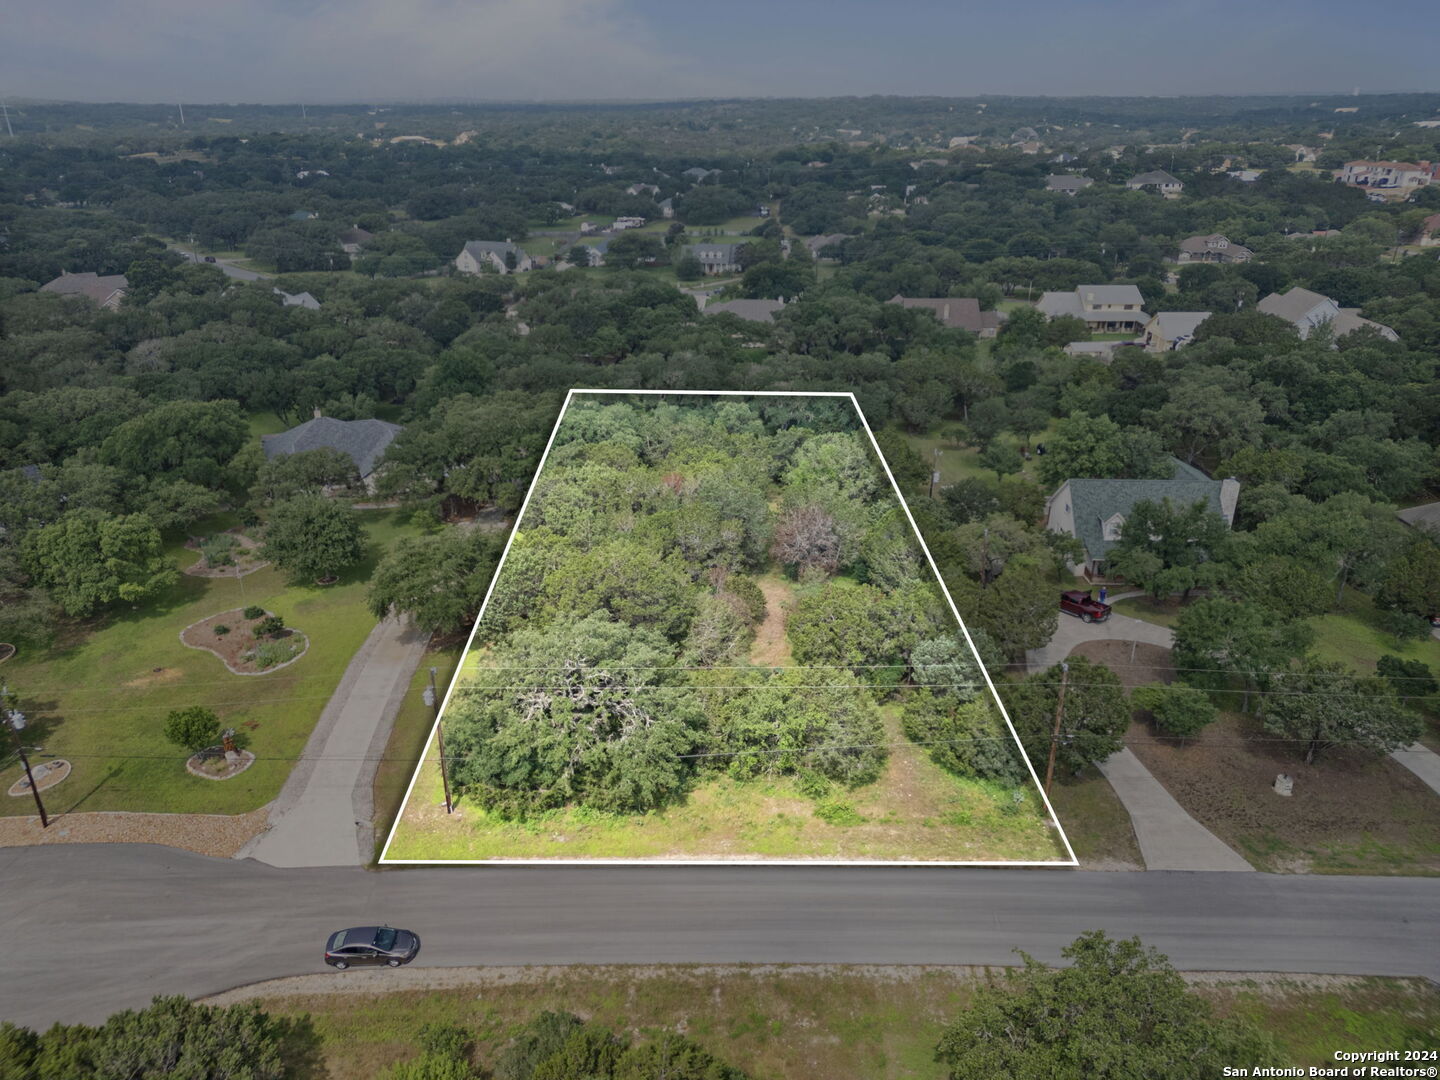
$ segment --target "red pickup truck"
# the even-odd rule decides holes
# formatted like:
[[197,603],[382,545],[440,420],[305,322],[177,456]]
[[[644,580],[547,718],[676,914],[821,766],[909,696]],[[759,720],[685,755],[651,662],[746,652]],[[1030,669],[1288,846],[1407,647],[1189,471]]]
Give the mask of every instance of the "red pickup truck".
[[1076,616],[1086,623],[1107,620],[1111,613],[1110,605],[1095,600],[1089,591],[1070,590],[1060,593],[1060,607],[1062,611]]

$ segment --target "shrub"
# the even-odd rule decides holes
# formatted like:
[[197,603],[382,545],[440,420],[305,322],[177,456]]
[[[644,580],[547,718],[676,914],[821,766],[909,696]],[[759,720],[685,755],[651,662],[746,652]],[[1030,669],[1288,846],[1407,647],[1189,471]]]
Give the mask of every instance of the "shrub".
[[831,782],[824,776],[809,768],[802,768],[797,771],[796,778],[796,787],[802,795],[808,798],[818,800],[825,798],[832,789]]
[[1430,625],[1427,619],[1404,611],[1392,609],[1379,612],[1377,619],[1380,628],[1394,638],[1397,643],[1403,644],[1410,641],[1422,641],[1430,635]]
[[863,823],[865,819],[850,803],[837,799],[831,799],[819,803],[816,807],[814,812],[816,817],[829,824],[840,826],[850,826]]
[[287,643],[270,641],[263,643],[256,648],[253,653],[254,662],[259,668],[264,669],[276,666],[293,658],[296,653],[296,646]]
[[1178,737],[1192,737],[1217,718],[1217,709],[1203,691],[1191,688],[1155,684],[1136,688],[1131,695],[1131,706],[1150,712],[1159,728],[1166,733]]
[[420,1028],[418,1042],[422,1053],[454,1058],[467,1058],[472,1050],[472,1037],[467,1029],[458,1025],[447,1023],[427,1023]]
[[725,582],[724,590],[741,601],[746,615],[751,623],[758,623],[765,618],[767,607],[763,592],[753,578],[740,575],[731,575]]
[[1418,660],[1406,660],[1391,654],[1384,654],[1377,661],[1377,673],[1392,684],[1397,694],[1403,698],[1425,697],[1440,692],[1440,686],[1429,666]]
[[270,615],[260,620],[253,628],[254,634],[258,637],[272,637],[282,632],[286,628],[283,619],[275,615]]
[[991,780],[1008,785],[1023,783],[1027,775],[1013,738],[983,698],[957,705],[952,697],[934,694],[927,689],[918,691],[907,701],[902,712],[902,728],[906,737],[925,748],[937,765],[957,775]]
[[250,605],[243,609],[243,617],[248,620],[255,620],[265,617],[266,613],[262,607],[254,605]]
[[218,716],[212,711],[203,707],[193,706],[188,708],[170,711],[164,722],[164,736],[171,742],[192,752],[201,750],[215,743],[219,736],[220,724]]
[[200,544],[200,551],[207,567],[211,568],[234,565],[233,552],[239,543],[233,535],[226,533],[218,533],[207,538]]
[[213,628],[213,632],[218,636],[223,636],[229,633],[231,629],[227,624],[216,624]]

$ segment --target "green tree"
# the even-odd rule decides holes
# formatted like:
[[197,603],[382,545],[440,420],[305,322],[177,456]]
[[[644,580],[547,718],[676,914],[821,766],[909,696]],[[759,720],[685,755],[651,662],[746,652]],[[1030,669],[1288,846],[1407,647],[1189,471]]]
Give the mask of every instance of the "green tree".
[[452,783],[458,793],[503,816],[522,817],[531,812],[574,804],[610,811],[641,812],[661,807],[678,797],[690,779],[692,763],[681,756],[694,750],[701,706],[694,693],[686,690],[666,639],[654,630],[627,626],[598,611],[584,618],[562,617],[542,628],[517,630],[477,672],[475,682],[451,705],[445,727]]
[[1083,412],[1075,412],[1057,423],[1055,431],[1046,439],[1045,454],[1037,456],[1036,464],[1040,479],[1052,488],[1068,479],[1079,478],[1168,478],[1173,472],[1173,462],[1169,462],[1158,439],[1153,434],[1136,429],[1123,428],[1105,416],[1093,417]]
[[368,606],[378,619],[394,613],[408,614],[422,631],[429,633],[455,633],[472,626],[479,612],[503,547],[500,537],[479,529],[448,528],[434,535],[401,539],[378,563],[366,593]]
[[98,455],[102,463],[113,465],[132,475],[150,477],[163,476],[207,487],[223,486],[227,479],[225,467],[249,437],[248,427],[238,405],[232,401],[174,401],[160,404],[119,425],[99,447]]
[[1219,712],[1203,691],[1192,687],[1157,684],[1138,687],[1132,692],[1131,701],[1133,707],[1151,712],[1158,727],[1167,734],[1179,737],[1195,736],[1216,718]]
[[[1067,662],[1069,667],[1056,760],[1058,770],[1078,771],[1088,765],[1103,761],[1121,748],[1123,735],[1130,722],[1130,710],[1119,677],[1109,668],[1081,656],[1071,656]],[[1029,676],[1021,683],[1005,687],[1006,701],[1012,721],[1032,764],[1048,761],[1063,672],[1058,665]]]
[[1059,612],[1055,587],[1043,563],[1034,554],[1017,554],[1006,563],[1004,572],[987,587],[982,587],[973,579],[950,566],[941,566],[946,584],[968,628],[982,630],[1008,661],[1022,660],[1025,651],[1041,648],[1052,638],[1057,628]]
[[1070,966],[1053,970],[1023,953],[1024,968],[1008,970],[1002,984],[980,987],[964,1013],[943,1032],[935,1057],[949,1068],[950,1080],[1144,1080],[1207,1080],[1240,1061],[1249,1066],[1279,1065],[1282,1061],[1273,1041],[1248,1022],[1217,1018],[1208,1002],[1190,989],[1165,956],[1133,939],[1114,941],[1102,931],[1089,931],[1061,951]]
[[220,735],[220,720],[212,710],[199,706],[193,706],[183,709],[173,710],[167,714],[164,724],[164,734],[167,740],[193,753],[215,744]]
[[996,473],[997,481],[1007,475],[1017,473],[1022,469],[1023,463],[1019,449],[1009,444],[996,441],[989,442],[978,455],[980,465]]
[[1174,628],[1173,660],[1187,683],[1205,688],[1224,689],[1228,678],[1240,679],[1243,689],[1242,710],[1248,710],[1251,690],[1267,690],[1273,678],[1301,655],[1313,639],[1314,631],[1306,624],[1249,602],[1206,596],[1183,608]]
[[1179,506],[1166,496],[1159,504],[1149,500],[1136,501],[1121,526],[1120,539],[1106,556],[1113,569],[1158,599],[1178,591],[1186,601],[1194,588],[1213,586],[1220,581],[1225,569],[1223,564],[1230,536],[1227,522],[1204,501]]
[[1428,535],[1414,536],[1400,551],[1385,562],[1376,587],[1375,599],[1378,604],[1418,616],[1440,615],[1440,545]]
[[346,506],[317,495],[302,495],[276,503],[266,524],[262,554],[298,581],[318,580],[332,576],[360,561],[362,554],[362,533],[353,511]]
[[693,254],[687,252],[674,262],[674,267],[677,279],[684,282],[700,281],[703,276],[703,266],[698,258]]
[[116,516],[99,511],[80,509],[65,514],[55,523],[29,532],[22,542],[23,561],[32,578],[47,590],[54,601],[70,616],[88,616],[98,608],[121,601],[136,604],[167,589],[178,580],[178,572],[162,552],[160,533],[143,514]]
[[1311,763],[1320,750],[1337,745],[1359,747],[1381,755],[1409,745],[1418,738],[1425,724],[1421,716],[1403,706],[1388,681],[1382,678],[1361,678],[1343,664],[1309,657],[1294,671],[1277,674],[1273,680],[1275,694],[1265,710],[1264,727],[1269,732],[1304,744],[1306,764]]

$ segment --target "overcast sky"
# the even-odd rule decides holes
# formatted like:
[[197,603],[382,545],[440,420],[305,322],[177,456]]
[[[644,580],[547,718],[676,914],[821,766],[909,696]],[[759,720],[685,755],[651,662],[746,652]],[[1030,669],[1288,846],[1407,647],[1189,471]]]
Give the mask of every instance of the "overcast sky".
[[116,0],[14,0],[0,22],[0,94],[91,101],[316,103],[433,99],[644,99],[725,96],[823,96],[849,94],[1167,94],[1425,90],[1440,90],[1440,24],[1434,0],[1395,0],[1380,6],[1342,0],[894,0]]

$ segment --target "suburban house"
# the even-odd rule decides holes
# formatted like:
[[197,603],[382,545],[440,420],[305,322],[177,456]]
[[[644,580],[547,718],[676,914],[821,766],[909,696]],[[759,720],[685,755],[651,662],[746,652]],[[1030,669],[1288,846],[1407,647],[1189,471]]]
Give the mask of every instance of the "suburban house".
[[1204,236],[1193,236],[1180,241],[1177,262],[1182,264],[1200,262],[1224,264],[1244,262],[1253,258],[1254,252],[1244,246],[1230,241],[1224,235],[1216,233]]
[[667,198],[659,202],[658,206],[664,219],[673,219],[675,212],[672,198]]
[[341,232],[337,238],[343,251],[353,259],[359,255],[366,244],[373,240],[374,234],[357,226],[353,226]]
[[101,276],[93,272],[75,273],[62,272],[61,276],[42,285],[40,291],[67,296],[83,296],[96,303],[100,308],[117,309],[128,288],[128,281],[123,274]]
[[1106,556],[1119,540],[1123,524],[1135,505],[1141,501],[1160,502],[1167,498],[1175,505],[1190,505],[1202,501],[1232,525],[1240,488],[1238,479],[1213,480],[1200,470],[1173,458],[1174,469],[1170,479],[1127,479],[1073,478],[1064,482],[1046,503],[1046,528],[1073,536],[1080,540],[1084,550],[1083,562],[1071,565],[1072,572],[1094,579],[1107,577]]
[[1245,183],[1256,183],[1263,174],[1264,170],[1248,169],[1239,169],[1227,171],[1227,176],[1232,179]]
[[366,488],[373,491],[375,476],[384,451],[403,428],[399,425],[376,419],[345,421],[321,415],[317,409],[313,418],[282,433],[262,436],[262,447],[267,460],[324,447],[343,453],[353,461]]
[[1155,170],[1137,175],[1126,182],[1127,190],[1143,190],[1153,188],[1166,197],[1178,197],[1183,190],[1184,183],[1164,170]]
[[1294,287],[1284,293],[1271,293],[1256,305],[1258,311],[1281,318],[1295,326],[1303,339],[1319,326],[1328,324],[1334,337],[1338,339],[1352,332],[1366,328],[1376,329],[1386,340],[1399,341],[1398,336],[1392,328],[1361,317],[1357,308],[1341,308],[1334,299],[1299,287]]
[[486,263],[497,272],[503,274],[511,272],[510,262],[513,255],[513,271],[525,271],[532,268],[532,261],[529,255],[511,241],[467,241],[461,252],[454,260],[454,265],[459,272],[467,274],[479,274]]
[[281,297],[283,306],[296,306],[311,310],[319,310],[321,306],[317,299],[307,291],[296,294],[290,294],[278,288],[273,288],[272,292]]
[[[608,250],[609,238],[588,240],[571,248],[569,253],[571,265],[583,265],[591,267],[599,267],[605,265],[605,256]],[[582,251],[587,254],[588,261],[582,264],[573,258],[577,253]]]
[[1071,291],[1048,291],[1043,293],[1036,305],[1037,309],[1049,318],[1072,316],[1084,320],[1091,332],[1108,333],[1137,332],[1151,317],[1143,311],[1143,298],[1135,285],[1082,285]]
[[1427,185],[1437,179],[1440,167],[1426,160],[1419,163],[1388,161],[1355,160],[1347,163],[1334,173],[1336,181],[1347,185],[1409,192]]
[[982,311],[978,300],[973,298],[909,298],[897,294],[887,302],[899,304],[906,309],[920,308],[931,311],[940,322],[948,328],[965,330],[984,338],[995,338],[1000,322],[998,313],[994,311]]
[[625,189],[626,194],[632,196],[638,195],[642,193],[648,193],[654,195],[659,195],[660,189],[657,185],[645,183],[634,183]]
[[1046,191],[1062,193],[1072,196],[1092,185],[1094,181],[1087,177],[1072,175],[1051,175],[1046,177],[1045,186]]
[[719,244],[698,244],[687,247],[686,252],[696,257],[700,261],[704,274],[714,274],[738,272],[742,269],[738,261],[738,251],[742,245],[734,243],[723,243]]
[[288,215],[288,220],[299,222],[313,220],[318,218],[318,212],[307,210],[297,210]]
[[1119,341],[1077,341],[1068,343],[1061,350],[1067,355],[1074,357],[1086,357],[1107,365],[1114,359],[1115,350],[1121,346],[1130,343]]
[[1151,352],[1164,352],[1173,350],[1190,343],[1198,326],[1210,317],[1211,312],[1163,312],[1155,314],[1143,328],[1144,347]]
[[1440,212],[1428,217],[1423,221],[1419,231],[1419,245],[1424,246],[1435,246],[1440,245]]
[[748,321],[772,323],[776,312],[780,311],[784,306],[783,300],[752,299],[737,299],[719,303],[706,305],[703,310],[705,315],[723,314],[728,313]]
[[700,167],[693,167],[683,171],[682,175],[696,184],[701,183],[713,175],[719,175],[720,169],[708,169]]
[[805,239],[805,246],[812,256],[816,258],[826,257],[821,254],[826,248],[839,245],[849,238],[844,234],[823,234]]
[[1395,514],[1402,522],[1420,531],[1429,533],[1433,537],[1440,541],[1440,500],[1400,510]]

